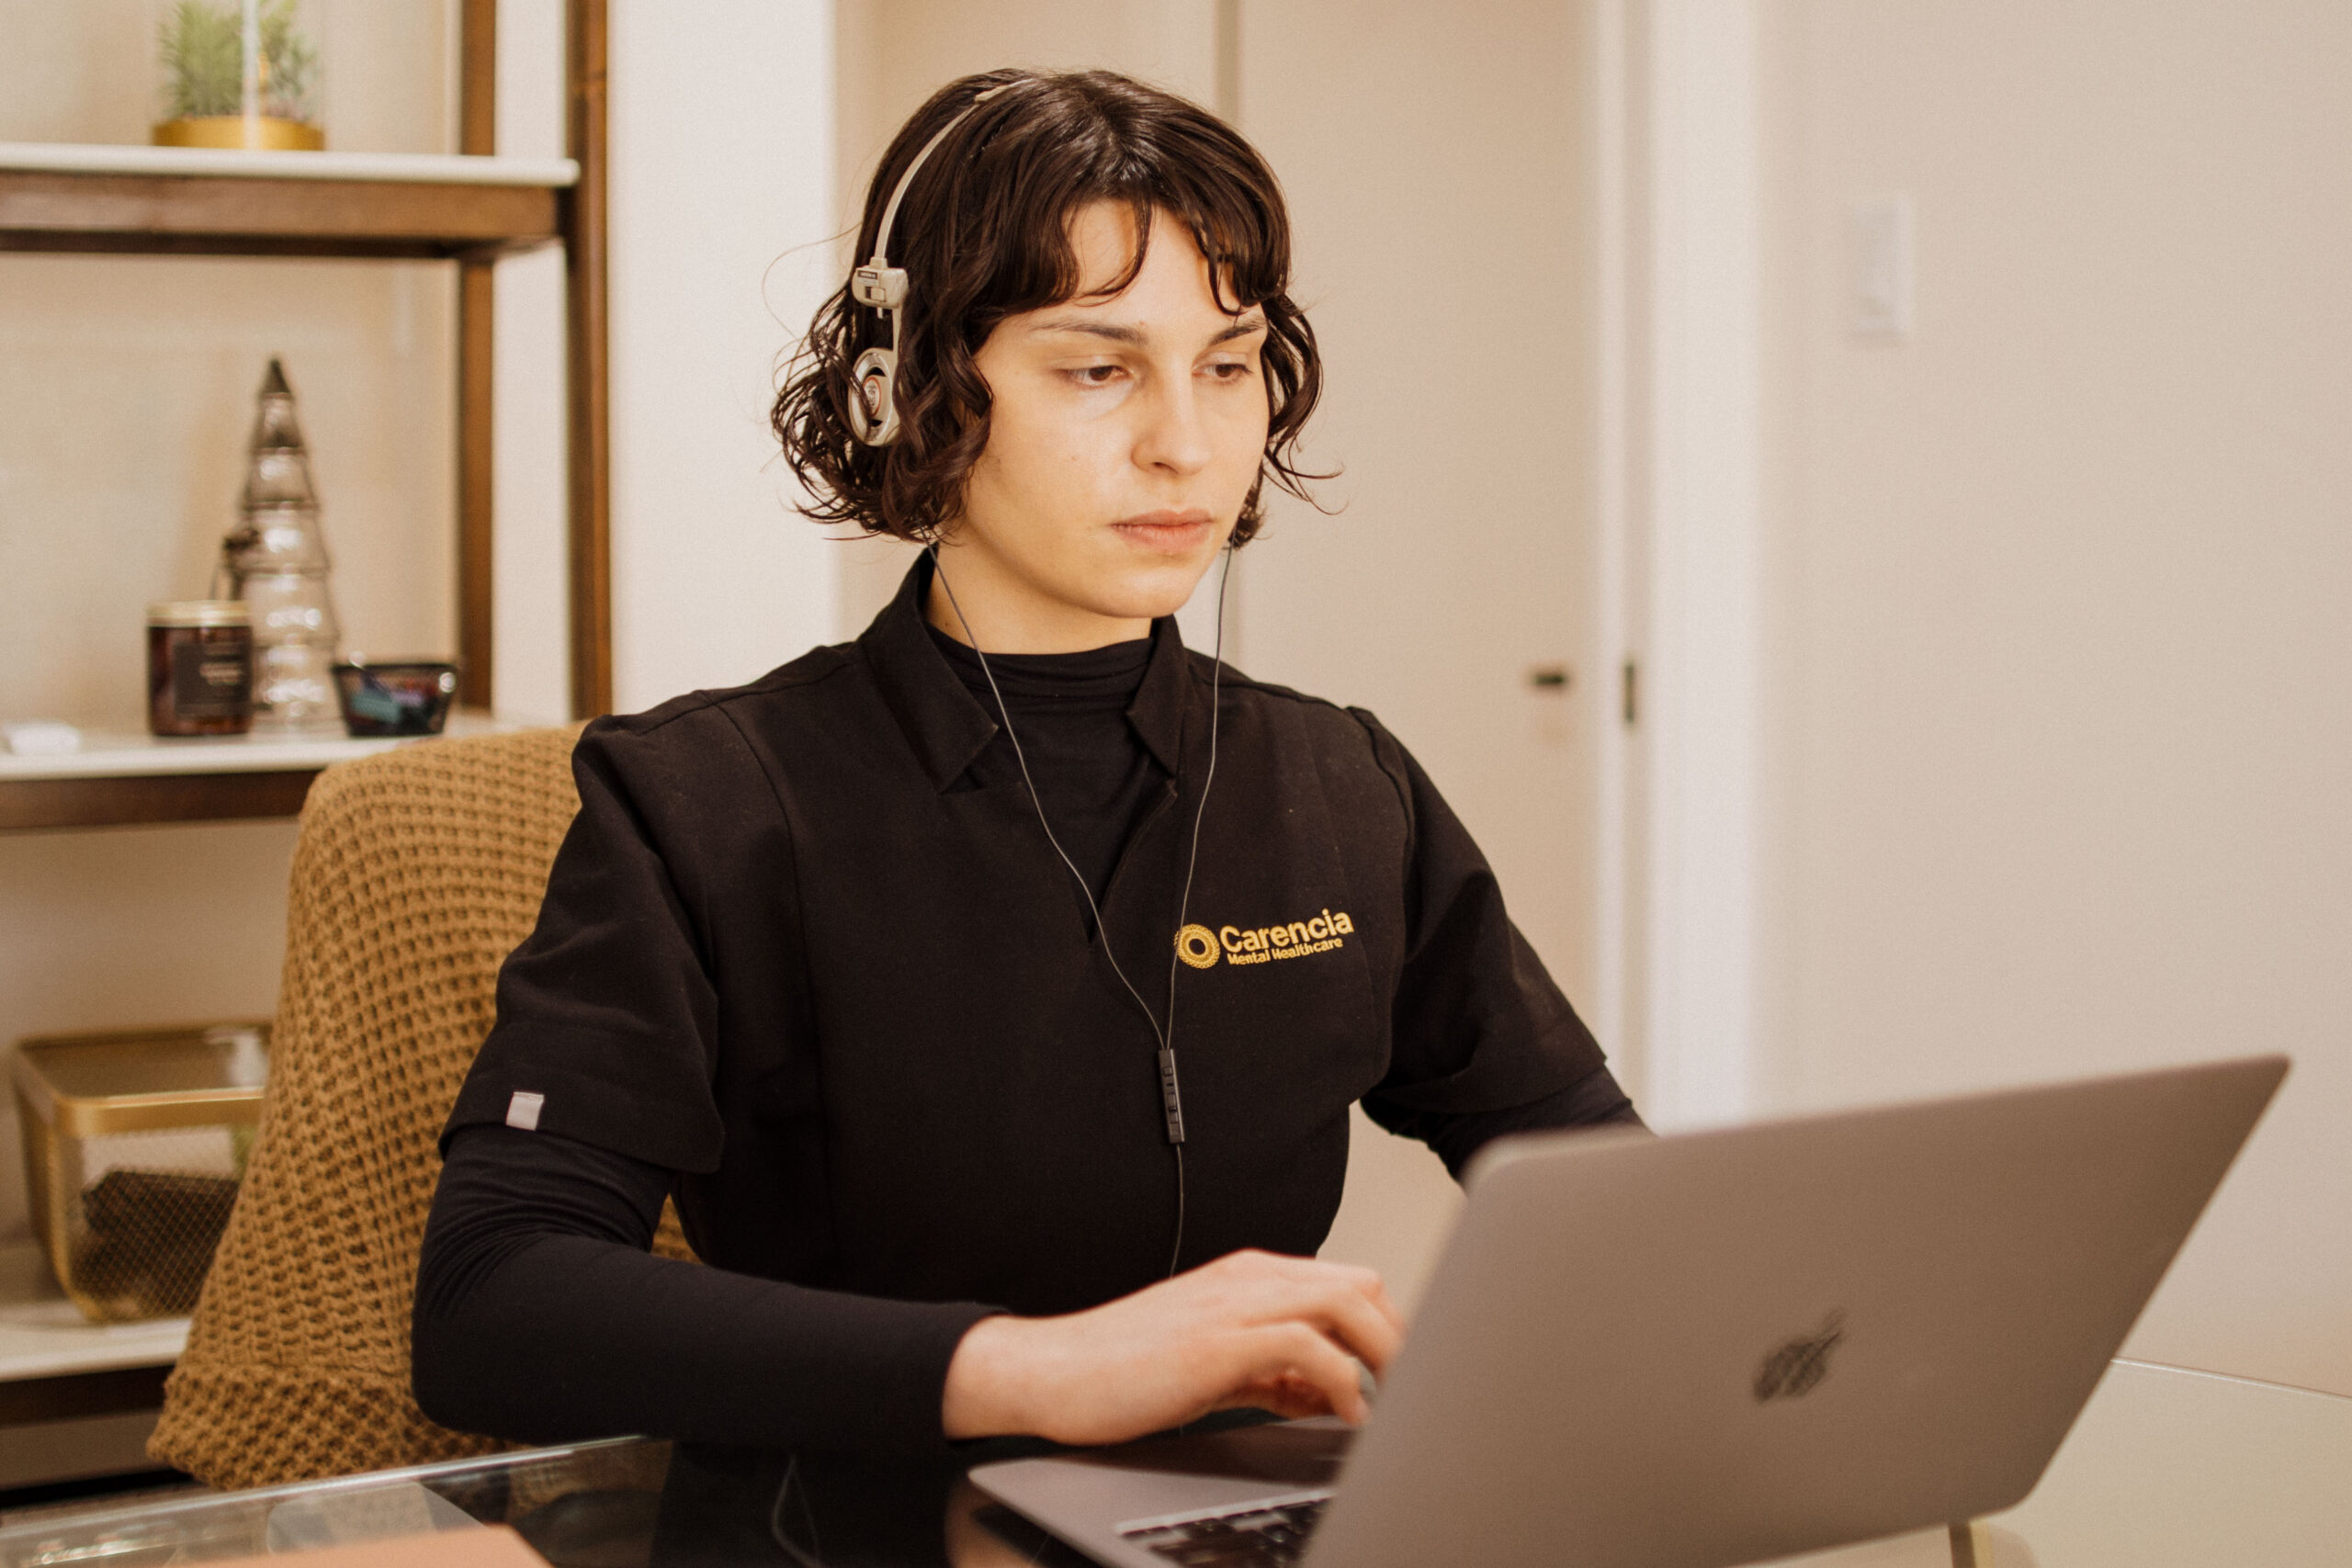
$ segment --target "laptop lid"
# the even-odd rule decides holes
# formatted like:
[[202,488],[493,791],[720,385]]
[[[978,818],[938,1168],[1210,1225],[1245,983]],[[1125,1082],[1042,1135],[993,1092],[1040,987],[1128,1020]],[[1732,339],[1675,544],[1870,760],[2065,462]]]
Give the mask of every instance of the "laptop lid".
[[2287,1070],[2272,1056],[1660,1138],[1551,1134],[1501,1140],[1475,1163],[1468,1204],[1387,1385],[1308,1551],[1307,1563],[1389,1568],[1441,1562],[1713,1568],[1983,1516],[2020,1501],[2046,1466]]

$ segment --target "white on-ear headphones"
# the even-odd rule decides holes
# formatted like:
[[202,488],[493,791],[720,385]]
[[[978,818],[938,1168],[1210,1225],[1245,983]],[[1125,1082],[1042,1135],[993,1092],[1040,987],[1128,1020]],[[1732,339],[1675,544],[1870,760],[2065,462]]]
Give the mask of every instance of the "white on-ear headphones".
[[890,346],[867,348],[854,363],[848,414],[853,434],[865,446],[882,446],[893,444],[901,429],[894,394],[903,312],[910,293],[907,271],[888,265],[888,253],[896,214],[916,174],[946,137],[981,105],[1013,84],[1006,83],[980,93],[926,142],[903,173],[885,209],[878,227],[872,259],[852,272],[849,288],[854,299],[888,316],[890,325]]

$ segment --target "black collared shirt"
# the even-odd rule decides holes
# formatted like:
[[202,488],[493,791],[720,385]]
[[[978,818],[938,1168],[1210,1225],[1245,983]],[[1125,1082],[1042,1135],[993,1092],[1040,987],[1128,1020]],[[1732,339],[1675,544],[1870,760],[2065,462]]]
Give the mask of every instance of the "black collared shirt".
[[992,716],[1002,703],[1055,840],[1099,903],[1123,849],[1164,791],[1168,775],[1135,732],[1127,715],[1148,666],[1153,645],[1148,637],[1077,653],[987,656],[932,626],[928,635],[972,696]]
[[1556,1097],[1601,1066],[1596,1044],[1508,919],[1486,862],[1416,764],[1371,716],[1224,672],[1215,767],[1184,934],[1191,962],[1171,964],[1186,854],[1208,761],[1210,666],[1160,620],[1127,719],[1164,778],[1106,880],[1102,933],[1044,838],[1008,743],[924,628],[922,566],[857,643],[816,650],[756,683],[592,725],[574,757],[582,808],[555,863],[539,924],[501,975],[498,1017],[447,1129],[511,1122],[521,1095],[545,1133],[676,1173],[674,1193],[698,1253],[722,1270],[906,1303],[992,1303],[1024,1314],[1076,1310],[1161,1278],[1176,1238],[1175,1166],[1164,1135],[1153,1032],[1103,957],[1106,940],[1164,1024],[1171,968],[1186,1134],[1182,1267],[1245,1247],[1312,1254],[1339,1206],[1351,1102],[1408,1132]]

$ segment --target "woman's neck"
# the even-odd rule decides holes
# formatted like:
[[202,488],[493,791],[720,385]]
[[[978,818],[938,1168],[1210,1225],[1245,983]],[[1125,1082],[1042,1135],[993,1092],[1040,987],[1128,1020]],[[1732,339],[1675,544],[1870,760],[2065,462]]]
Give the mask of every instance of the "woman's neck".
[[[936,557],[925,601],[924,616],[931,625],[960,644],[977,645],[986,653],[1049,654],[1081,652],[1150,636],[1150,619],[1113,616],[1039,594],[967,558]],[[948,589],[947,573],[954,573],[953,592]]]

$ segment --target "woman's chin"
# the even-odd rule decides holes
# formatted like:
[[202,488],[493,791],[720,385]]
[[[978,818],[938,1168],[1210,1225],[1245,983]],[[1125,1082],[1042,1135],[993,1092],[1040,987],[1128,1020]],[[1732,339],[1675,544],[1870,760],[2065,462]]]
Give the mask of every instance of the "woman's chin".
[[1097,613],[1126,619],[1155,619],[1173,615],[1193,598],[1214,558],[1171,559],[1146,565],[1138,563],[1117,574],[1115,581],[1102,583],[1092,597]]

